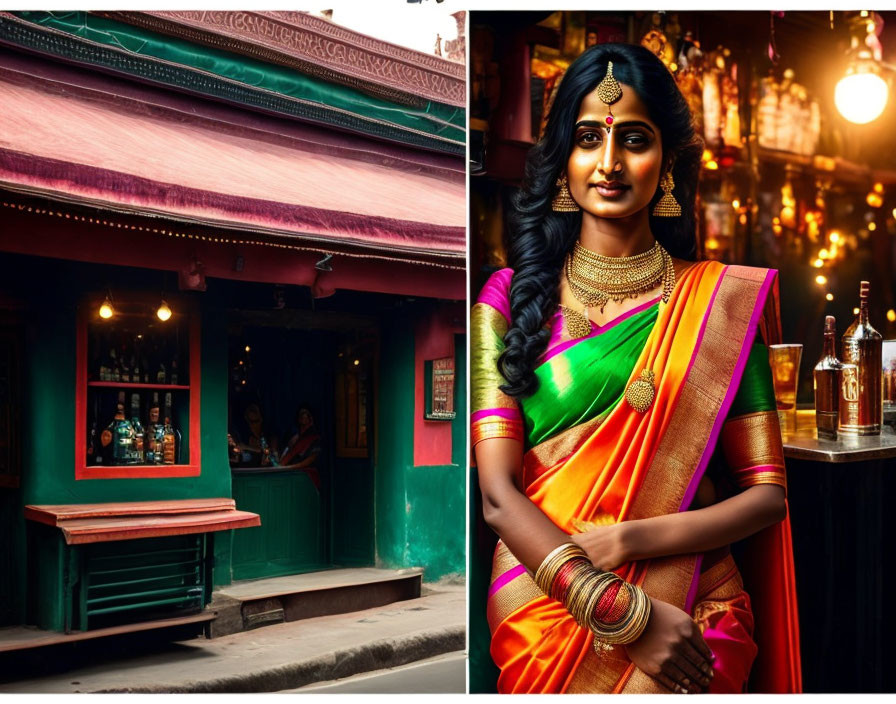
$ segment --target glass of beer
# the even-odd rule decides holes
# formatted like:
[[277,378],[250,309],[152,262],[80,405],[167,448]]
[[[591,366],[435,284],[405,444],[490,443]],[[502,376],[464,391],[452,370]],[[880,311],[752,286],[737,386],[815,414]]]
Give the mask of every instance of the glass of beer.
[[769,346],[769,356],[773,379],[774,390],[779,417],[783,430],[795,430],[796,424],[795,411],[800,362],[803,346],[799,344],[778,344]]

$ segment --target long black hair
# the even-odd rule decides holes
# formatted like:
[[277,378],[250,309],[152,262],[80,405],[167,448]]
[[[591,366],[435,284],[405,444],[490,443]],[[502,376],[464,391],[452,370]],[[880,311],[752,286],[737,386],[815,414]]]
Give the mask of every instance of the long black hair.
[[545,325],[559,303],[558,286],[565,257],[577,239],[581,227],[582,213],[556,213],[551,208],[558,178],[563,174],[574,142],[574,128],[583,98],[597,87],[606,74],[608,62],[612,60],[614,76],[620,83],[633,87],[647,108],[650,118],[661,130],[664,171],[671,165],[675,184],[674,195],[683,208],[681,217],[659,218],[652,215],[653,206],[663,193],[658,189],[649,206],[651,232],[673,257],[693,259],[696,248],[695,200],[703,145],[696,133],[689,108],[669,71],[657,57],[644,47],[625,44],[599,44],[588,49],[572,63],[562,78],[547,122],[544,136],[528,153],[523,187],[513,198],[513,209],[508,218],[510,238],[509,265],[514,270],[510,291],[511,325],[504,338],[506,348],[497,362],[506,382],[501,389],[518,398],[530,395],[538,388],[534,370],[538,358],[546,349],[550,334]]

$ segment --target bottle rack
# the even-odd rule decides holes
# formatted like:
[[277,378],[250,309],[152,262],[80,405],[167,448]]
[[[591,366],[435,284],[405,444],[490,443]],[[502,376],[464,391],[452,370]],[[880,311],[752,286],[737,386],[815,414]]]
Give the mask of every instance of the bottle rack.
[[[105,321],[97,316],[100,301],[88,300],[79,308],[77,328],[75,418],[75,479],[102,478],[138,478],[192,476],[200,475],[200,397],[199,393],[200,365],[199,315],[189,301],[170,302],[177,313],[164,323],[156,319],[152,306],[140,304],[140,294],[135,294],[132,302],[119,293],[113,318]],[[125,420],[129,423],[135,414],[142,427],[136,433],[143,440],[133,444],[119,443],[114,421],[118,403],[123,403]],[[163,454],[161,429],[156,443],[148,433],[153,399],[158,401],[160,427],[165,425],[166,401],[171,401],[167,411],[170,421]],[[139,402],[136,412],[131,408],[134,397]],[[173,451],[169,442],[173,435],[175,439]]]

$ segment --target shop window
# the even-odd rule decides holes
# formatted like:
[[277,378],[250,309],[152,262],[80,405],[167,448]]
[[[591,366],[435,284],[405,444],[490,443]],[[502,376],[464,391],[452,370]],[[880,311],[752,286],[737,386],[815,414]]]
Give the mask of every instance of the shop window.
[[93,296],[79,308],[77,337],[75,479],[102,478],[132,478],[194,476],[200,474],[199,409],[200,357],[199,352],[199,316],[188,301],[170,301],[163,307],[159,300],[136,295],[129,296]]

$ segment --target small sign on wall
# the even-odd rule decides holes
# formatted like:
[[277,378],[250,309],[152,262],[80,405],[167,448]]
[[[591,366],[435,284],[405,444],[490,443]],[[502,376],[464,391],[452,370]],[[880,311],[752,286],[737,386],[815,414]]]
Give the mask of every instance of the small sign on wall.
[[452,420],[456,417],[455,404],[455,361],[453,356],[425,361],[424,377],[425,381],[425,412],[424,416],[426,420]]

